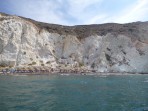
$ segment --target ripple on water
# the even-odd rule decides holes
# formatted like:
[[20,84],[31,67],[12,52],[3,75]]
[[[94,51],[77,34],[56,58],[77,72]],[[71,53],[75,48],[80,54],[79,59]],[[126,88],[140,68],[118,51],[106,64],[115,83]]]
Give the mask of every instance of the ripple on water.
[[146,82],[148,82],[148,80],[143,81]]
[[55,76],[29,76],[25,77],[7,76],[0,76],[0,111],[148,111],[148,88],[147,83],[143,82],[148,80],[148,76],[127,76],[129,75],[123,76],[112,76],[102,77],[94,75],[90,76],[91,75],[82,76],[84,75],[74,76],[75,75],[63,76],[57,75]]
[[139,107],[141,108],[137,108],[132,111],[148,111],[148,107]]

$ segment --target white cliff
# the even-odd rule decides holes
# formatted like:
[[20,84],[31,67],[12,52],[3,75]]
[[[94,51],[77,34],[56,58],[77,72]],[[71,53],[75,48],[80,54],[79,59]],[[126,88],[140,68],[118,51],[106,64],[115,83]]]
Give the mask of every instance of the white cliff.
[[95,70],[98,72],[125,72],[144,73],[148,73],[148,22],[140,22],[128,24],[109,24],[81,26],[64,26],[51,24],[47,24],[38,22],[28,19],[16,16],[12,16],[3,14],[0,14],[0,68],[11,67],[17,67],[40,66],[47,66],[53,68],[70,68],[68,69],[81,68]]

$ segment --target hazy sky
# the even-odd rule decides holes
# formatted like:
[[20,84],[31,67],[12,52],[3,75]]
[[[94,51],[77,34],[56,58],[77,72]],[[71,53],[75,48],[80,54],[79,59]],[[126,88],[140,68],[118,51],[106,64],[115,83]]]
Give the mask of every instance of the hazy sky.
[[97,24],[111,22],[121,23],[125,23],[139,21],[148,21],[148,0],[0,0],[0,12],[4,12],[10,14],[18,15],[44,22],[59,24],[68,25],[89,24]]

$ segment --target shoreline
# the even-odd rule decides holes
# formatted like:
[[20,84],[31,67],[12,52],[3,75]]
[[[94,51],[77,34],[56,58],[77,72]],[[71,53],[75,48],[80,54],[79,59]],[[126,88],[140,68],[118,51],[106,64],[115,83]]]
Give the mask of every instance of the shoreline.
[[121,71],[113,71],[99,72],[99,71],[94,69],[78,68],[69,69],[65,68],[58,68],[42,67],[15,67],[17,68],[12,67],[14,68],[9,68],[1,69],[0,71],[0,75],[98,75],[102,76],[117,75],[148,75],[148,72],[132,72],[132,71],[130,72],[126,71],[128,72],[123,71],[119,72]]
[[74,75],[89,75],[104,76],[118,76],[122,75],[120,76],[124,75],[122,76],[127,75],[148,75],[148,73],[128,73],[124,72],[126,73],[120,72],[122,73],[118,72],[114,73],[106,72],[94,72],[96,73],[92,72],[76,72],[78,73],[67,72],[63,73],[65,72],[50,72],[52,73],[48,72],[43,72],[45,73],[41,72],[36,72],[38,73],[0,73],[0,75],[4,75],[2,76],[6,75],[10,76],[8,75],[13,76],[25,76],[40,75],[67,75],[65,76]]

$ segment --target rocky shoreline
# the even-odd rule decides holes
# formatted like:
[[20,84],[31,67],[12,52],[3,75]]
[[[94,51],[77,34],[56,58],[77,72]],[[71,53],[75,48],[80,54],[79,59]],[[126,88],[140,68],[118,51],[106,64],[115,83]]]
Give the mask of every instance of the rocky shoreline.
[[144,73],[130,72],[97,72],[96,70],[80,69],[55,69],[51,68],[47,69],[48,68],[41,68],[41,66],[39,70],[39,68],[32,69],[34,68],[31,69],[31,68],[27,70],[28,69],[22,68],[24,69],[4,69],[0,70],[0,75],[98,75],[102,76],[115,75],[144,75],[148,73]]
[[104,77],[109,76],[121,76],[132,75],[136,76],[137,75],[148,75],[146,74],[142,74],[134,73],[136,74],[132,73],[41,73],[43,74],[39,73],[22,73],[24,74],[20,73],[8,73],[6,74],[0,74],[0,75],[5,76],[31,76],[36,75],[34,76],[43,75],[50,75],[48,76],[53,75],[60,75],[64,76],[75,75],[73,76],[81,75],[85,75],[83,76],[87,75],[92,76],[94,75],[95,76],[100,76]]

